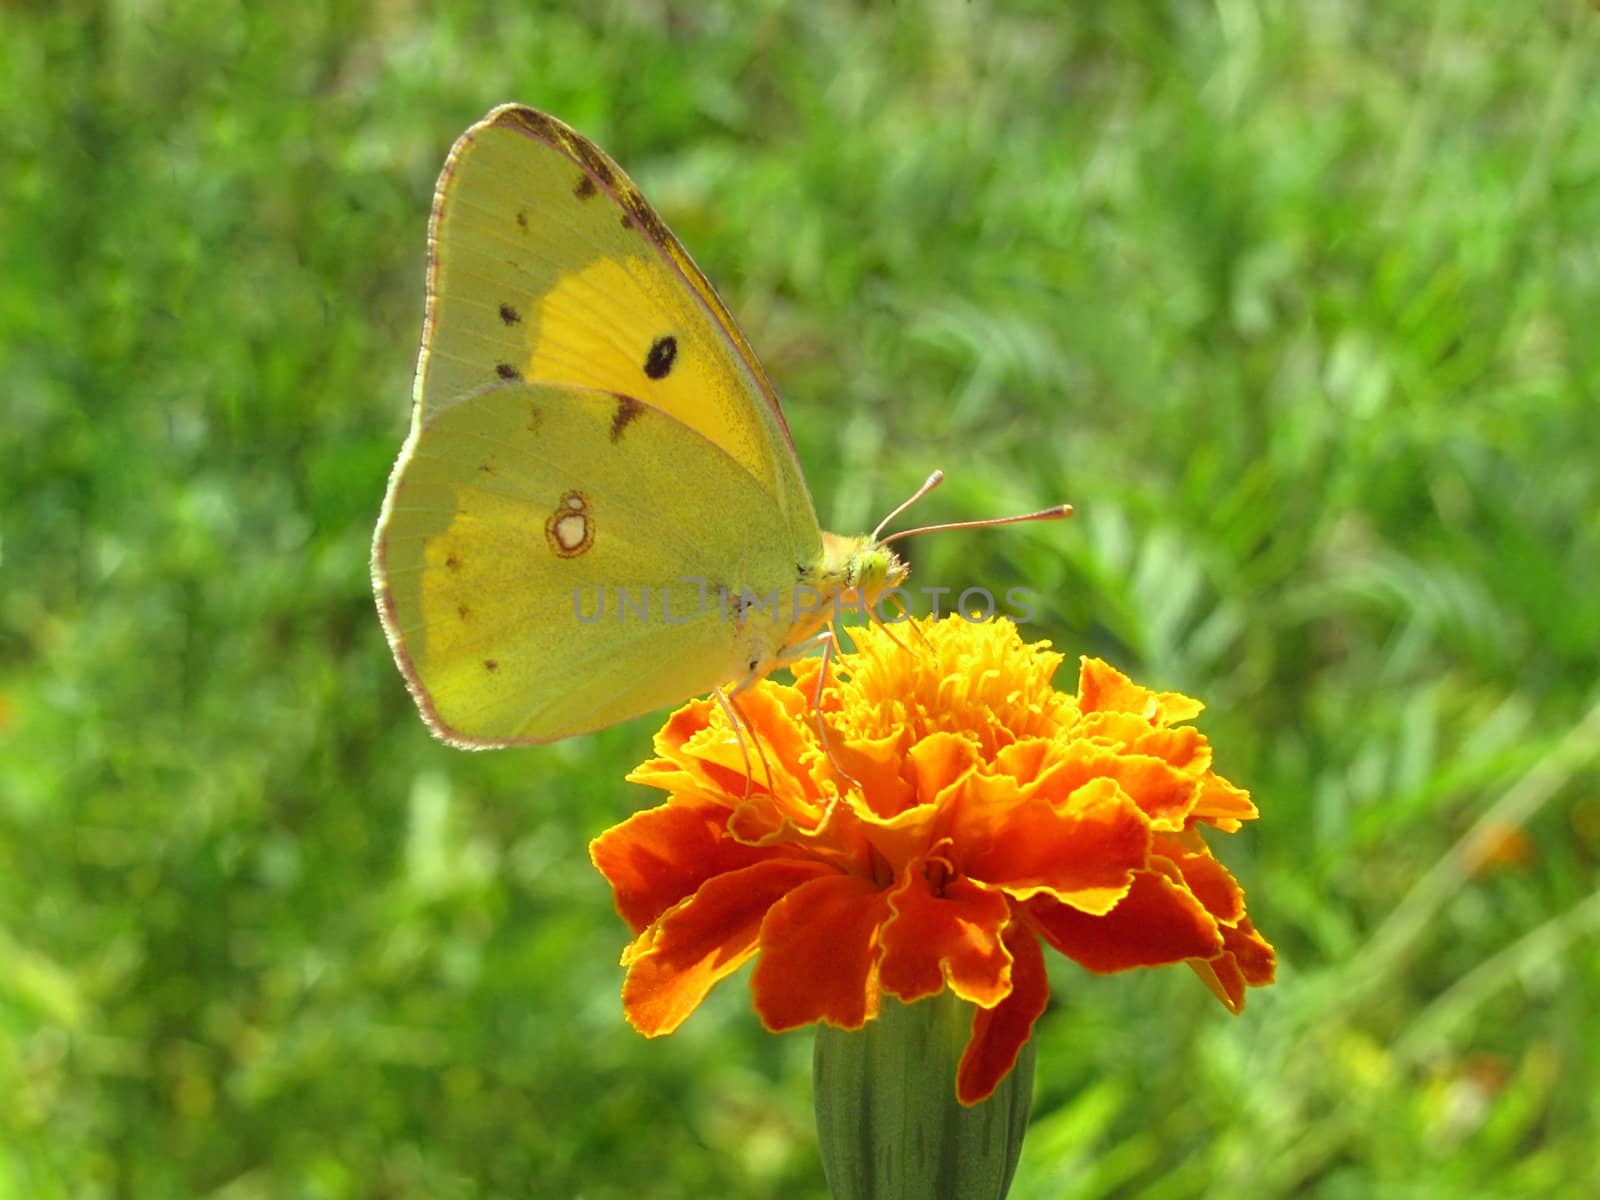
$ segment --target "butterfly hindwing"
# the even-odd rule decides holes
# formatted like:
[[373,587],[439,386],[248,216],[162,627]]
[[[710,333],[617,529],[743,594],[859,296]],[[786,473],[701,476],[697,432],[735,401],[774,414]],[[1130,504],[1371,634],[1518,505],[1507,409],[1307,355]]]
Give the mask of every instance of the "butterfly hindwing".
[[744,609],[730,598],[792,588],[796,573],[780,515],[742,465],[703,436],[654,407],[601,391],[556,385],[510,383],[482,390],[419,425],[396,466],[375,546],[374,575],[387,634],[424,713],[440,734],[462,746],[547,741],[611,724],[709,690],[745,674],[750,645],[766,647],[777,637],[778,614]]

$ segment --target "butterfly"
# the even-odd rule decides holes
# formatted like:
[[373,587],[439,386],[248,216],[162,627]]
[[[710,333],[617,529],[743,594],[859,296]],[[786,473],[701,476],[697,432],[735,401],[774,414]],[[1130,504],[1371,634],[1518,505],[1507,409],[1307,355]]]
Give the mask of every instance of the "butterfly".
[[[456,141],[438,179],[429,227],[426,308],[410,431],[391,475],[372,551],[372,583],[389,646],[425,721],[439,738],[466,749],[546,742],[593,730],[721,688],[741,689],[817,646],[843,605],[873,606],[907,577],[906,565],[877,533],[845,537],[822,531],[775,391],[722,301],[633,183],[603,151],[557,119],[523,105],[496,107]],[[1067,515],[1065,506],[1012,520]]]

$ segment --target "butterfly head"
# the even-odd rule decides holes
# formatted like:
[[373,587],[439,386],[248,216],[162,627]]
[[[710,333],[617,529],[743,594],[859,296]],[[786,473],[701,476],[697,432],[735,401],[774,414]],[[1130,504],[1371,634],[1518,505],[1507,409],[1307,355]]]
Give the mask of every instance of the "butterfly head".
[[885,593],[905,580],[909,573],[908,565],[891,549],[870,535],[844,536],[824,532],[820,591],[837,594],[839,603],[853,607],[874,606]]

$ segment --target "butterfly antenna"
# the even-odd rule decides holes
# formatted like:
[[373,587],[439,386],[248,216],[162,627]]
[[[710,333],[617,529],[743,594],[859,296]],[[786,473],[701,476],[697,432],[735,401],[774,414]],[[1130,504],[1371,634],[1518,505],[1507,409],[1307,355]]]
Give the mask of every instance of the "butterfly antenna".
[[884,518],[872,533],[872,541],[877,544],[882,530],[899,515],[943,482],[945,474],[940,470],[935,470],[917,490]]
[[1073,516],[1074,510],[1072,504],[1062,504],[1030,513],[998,518],[987,518],[925,526],[899,532],[883,539],[878,544],[883,545],[912,536],[932,532],[961,529],[991,527],[1024,522],[1063,519]]

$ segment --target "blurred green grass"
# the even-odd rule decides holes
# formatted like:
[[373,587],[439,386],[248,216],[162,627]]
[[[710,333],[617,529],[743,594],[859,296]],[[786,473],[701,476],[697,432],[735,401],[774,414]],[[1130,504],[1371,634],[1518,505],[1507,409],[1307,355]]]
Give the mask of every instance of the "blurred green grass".
[[1583,3],[1218,0],[1214,6],[920,2],[722,3],[218,6],[118,3],[0,7],[0,498],[0,1197],[810,1197],[823,1193],[809,1120],[809,1037],[762,1035],[736,979],[672,1038],[646,1044],[621,1021],[616,957],[625,939],[584,843],[649,797],[620,779],[647,751],[653,719],[527,753],[456,754],[427,738],[384,649],[365,580],[369,533],[408,414],[428,196],[449,141],[494,103],[515,98],[562,115],[626,165],[723,292],[777,381],[826,526],[863,529],[938,465],[951,477],[921,516],[947,520],[1074,500],[1075,524],[927,538],[910,551],[921,583],[1026,583],[1044,598],[1031,633],[1204,698],[1221,770],[1256,793],[1263,819],[1222,846],[1281,956],[1280,982],[1232,1020],[1181,970],[1103,979],[1054,963],[1055,1008],[1042,1025],[1036,1115],[1013,1196],[1583,1196],[1597,1193],[1600,782],[1600,407],[1600,106],[1597,16]]

